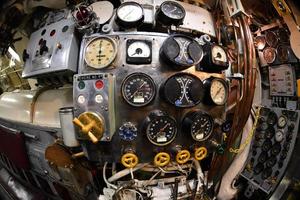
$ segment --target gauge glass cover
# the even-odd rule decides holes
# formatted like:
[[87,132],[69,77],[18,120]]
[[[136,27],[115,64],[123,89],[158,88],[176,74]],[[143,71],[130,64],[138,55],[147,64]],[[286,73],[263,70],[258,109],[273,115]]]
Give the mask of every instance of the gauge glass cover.
[[278,118],[278,122],[277,123],[279,128],[284,128],[287,124],[287,118],[283,115],[282,115]]
[[151,143],[156,144],[154,145],[162,146],[166,145],[170,143],[175,139],[177,131],[176,121],[172,118],[168,116],[156,116],[151,120],[146,129],[146,133],[147,137]]
[[225,51],[221,46],[217,45],[213,45],[212,48],[212,61],[215,63],[227,63],[227,56]]
[[268,64],[270,64],[274,62],[276,58],[276,51],[275,49],[271,47],[266,47],[268,48],[265,48],[263,52],[263,56],[265,60]]
[[226,103],[228,95],[228,92],[226,84],[224,80],[218,79],[214,79],[211,84],[210,91],[210,95],[213,102],[217,105],[224,105]]
[[213,129],[213,119],[207,114],[196,114],[196,115],[192,124],[191,129],[191,134],[194,140],[199,141],[203,141],[207,139],[211,134]]
[[127,4],[121,5],[117,11],[118,18],[126,22],[134,22],[140,20],[143,16],[143,8],[139,5],[135,3],[133,4]]
[[278,43],[278,37],[275,32],[271,31],[268,31],[266,34],[266,40],[267,44],[271,47],[276,47]]
[[96,69],[101,69],[106,67],[110,65],[114,60],[116,56],[116,44],[114,40],[110,38],[106,37],[99,37],[94,39],[88,43],[85,49],[85,61],[87,64],[89,66]]
[[167,16],[172,19],[181,19],[185,17],[185,12],[182,6],[179,6],[181,5],[175,2],[169,1],[164,3],[163,3],[161,7],[162,12]]
[[138,107],[144,106],[148,104],[154,99],[156,92],[156,87],[154,82],[152,78],[146,74],[142,73],[133,73],[126,77],[123,82],[121,88],[123,97],[126,102],[133,106]]

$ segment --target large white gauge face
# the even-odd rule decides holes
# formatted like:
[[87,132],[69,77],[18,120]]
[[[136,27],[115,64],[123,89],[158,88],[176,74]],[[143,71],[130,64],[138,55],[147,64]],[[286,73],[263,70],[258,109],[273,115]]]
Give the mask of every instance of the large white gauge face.
[[212,48],[212,55],[213,61],[219,61],[217,62],[227,63],[227,56],[225,51],[221,46],[215,45]]
[[123,4],[125,5],[121,5],[117,11],[118,18],[126,22],[134,22],[140,20],[143,16],[143,8],[137,4]]
[[137,41],[129,45],[128,49],[127,50],[128,56],[131,57],[137,57],[146,58],[150,56],[151,52],[149,45],[144,42],[141,41]]
[[226,83],[222,80],[218,79],[214,79],[211,84],[210,91],[210,95],[213,102],[217,105],[224,105],[226,103],[228,94]]
[[110,65],[114,60],[116,56],[116,44],[111,38],[105,37],[98,37],[100,38],[93,39],[87,46],[85,50],[85,61],[87,64],[89,66],[96,69],[101,69],[106,67]]

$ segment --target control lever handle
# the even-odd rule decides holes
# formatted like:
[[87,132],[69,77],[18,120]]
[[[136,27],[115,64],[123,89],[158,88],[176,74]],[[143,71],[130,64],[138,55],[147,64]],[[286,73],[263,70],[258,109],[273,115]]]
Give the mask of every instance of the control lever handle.
[[83,133],[88,135],[88,136],[91,140],[93,143],[97,143],[99,141],[95,135],[91,132],[91,130],[95,124],[95,123],[96,122],[92,121],[86,125],[82,124],[82,123],[79,119],[75,117],[73,120],[73,123],[80,128]]

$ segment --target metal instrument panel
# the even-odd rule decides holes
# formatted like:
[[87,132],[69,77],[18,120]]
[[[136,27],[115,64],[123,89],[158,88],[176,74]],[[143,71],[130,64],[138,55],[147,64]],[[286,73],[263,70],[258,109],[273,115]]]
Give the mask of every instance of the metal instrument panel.
[[[49,25],[36,31],[37,32],[32,33],[26,50],[28,55],[28,57],[25,62],[25,66],[22,75],[23,78],[35,77],[35,76],[57,72],[63,72],[67,71],[73,73],[77,72],[78,46],[78,42],[74,32],[75,27],[74,22],[70,19],[65,19]],[[41,52],[41,47],[44,41],[47,50]]]
[[[119,161],[120,155],[127,149],[134,149],[140,158],[140,162],[149,162],[155,152],[163,150],[171,152],[175,145],[181,145],[185,148],[193,150],[194,144],[211,146],[209,140],[216,137],[218,142],[222,134],[212,134],[208,140],[201,142],[196,142],[190,137],[184,134],[181,129],[181,123],[186,113],[192,110],[198,109],[208,113],[217,121],[224,121],[224,112],[225,106],[208,106],[201,103],[194,107],[190,108],[178,108],[167,103],[160,98],[159,92],[157,92],[154,98],[149,105],[142,107],[134,107],[130,105],[123,99],[121,89],[122,81],[130,74],[137,72],[141,72],[150,76],[156,85],[157,91],[167,78],[177,73],[183,72],[190,73],[203,80],[212,76],[223,78],[223,74],[211,74],[197,71],[194,66],[185,70],[177,71],[173,70],[160,59],[159,52],[161,45],[168,36],[168,34],[139,32],[131,33],[119,33],[109,34],[104,36],[113,38],[117,44],[117,55],[113,63],[108,67],[103,69],[97,70],[86,65],[84,59],[86,44],[92,39],[103,35],[95,34],[84,38],[81,45],[79,65],[79,75],[75,75],[74,94],[74,98],[79,95],[76,77],[88,74],[100,75],[103,74],[112,74],[115,78],[114,96],[115,110],[115,122],[116,132],[109,135],[114,135],[111,143],[101,142],[95,145],[88,141],[81,144],[85,147],[85,152],[91,160],[99,161],[108,160],[112,160]],[[148,141],[143,129],[143,122],[150,112],[158,109],[163,111],[175,118],[178,125],[178,131],[177,136],[171,144],[163,147],[159,147],[152,144]],[[152,62],[149,64],[135,65],[126,63],[126,41],[131,39],[140,40],[147,40],[152,42]],[[130,142],[121,140],[118,134],[118,129],[126,122],[131,122],[137,127],[138,131],[136,140]],[[97,110],[102,116],[105,111],[101,111],[100,107],[93,103],[94,96],[88,101],[89,103],[79,107],[75,101],[75,110],[78,109],[81,111],[76,112],[76,116],[85,111]],[[83,93],[89,93],[93,94],[90,89]],[[102,91],[107,95],[107,90]],[[109,152],[114,152],[111,156]]]
[[[248,186],[245,191],[245,196],[250,198],[255,190],[258,189],[262,191],[267,195],[271,193],[277,186],[277,185],[281,180],[285,172],[294,149],[299,126],[299,116],[300,112],[298,111],[287,110],[279,108],[273,108],[263,107],[261,110],[261,114],[259,120],[252,142],[249,156],[241,175],[244,178],[248,181]],[[281,121],[285,118],[286,121]]]

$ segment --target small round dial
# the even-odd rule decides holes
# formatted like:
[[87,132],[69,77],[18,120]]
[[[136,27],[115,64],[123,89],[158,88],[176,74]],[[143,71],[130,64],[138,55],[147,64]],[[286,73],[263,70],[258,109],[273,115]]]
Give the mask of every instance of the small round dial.
[[128,47],[127,52],[128,56],[133,57],[139,57],[146,58],[150,56],[151,54],[151,50],[149,46],[149,45],[144,42],[140,41],[138,41],[131,43]]
[[286,116],[282,115],[278,118],[278,120],[277,124],[279,128],[284,128],[287,124],[287,120]]
[[284,135],[282,131],[280,130],[278,130],[275,134],[275,139],[277,142],[281,142],[284,138]]
[[265,48],[263,52],[263,56],[265,60],[268,64],[272,64],[275,60],[277,55],[276,51],[277,50],[271,47],[266,47],[268,48]]
[[125,28],[137,27],[141,23],[143,22],[144,16],[144,11],[141,5],[135,2],[126,2],[122,4],[121,4],[116,13],[117,13],[117,20],[116,22],[121,26]]
[[275,32],[271,31],[268,31],[266,34],[266,40],[267,44],[271,47],[276,47],[278,43],[278,37]]
[[85,49],[85,61],[87,64],[89,66],[96,69],[101,69],[106,67],[110,65],[114,60],[116,56],[117,49],[116,48],[116,44],[114,40],[110,38],[101,36],[103,37],[98,37],[90,41],[87,45]]
[[278,58],[281,63],[285,63],[288,62],[289,58],[289,49],[288,47],[283,45],[279,45],[277,49],[277,52]]
[[172,1],[166,1],[161,4],[161,5],[157,15],[157,21],[165,25],[178,25],[182,23],[186,14],[185,10],[184,9],[179,3]]
[[210,88],[210,96],[215,105],[224,105],[226,103],[228,95],[228,88],[226,82],[222,79],[216,78],[212,80]]
[[278,34],[280,43],[289,43],[289,32],[286,30],[288,29],[282,28],[280,30],[279,28]]
[[212,56],[212,60],[214,64],[219,64],[219,63],[223,65],[227,63],[228,62],[227,57],[226,51],[220,46],[218,45],[213,45],[211,50],[212,52],[211,51]]
[[126,102],[133,106],[138,107],[144,106],[148,104],[154,99],[156,92],[156,87],[154,82],[152,78],[146,74],[142,73],[133,73],[126,77],[123,81],[121,88],[123,97]]
[[198,111],[192,111],[186,115],[183,121],[183,131],[189,131],[193,139],[197,141],[203,141],[209,138],[213,130],[213,120],[211,116],[205,113]]
[[170,66],[171,67],[177,70],[181,70],[192,66],[198,64],[201,60],[203,56],[203,50],[201,46],[192,38],[182,35],[174,35],[176,36],[171,36],[165,40],[162,46],[160,51],[160,55]]
[[266,44],[266,40],[265,36],[257,36],[254,41],[255,45],[258,50],[261,50],[265,48]]
[[173,106],[184,108],[188,107],[192,107],[200,103],[202,99],[204,94],[203,91],[203,84],[201,80],[197,77],[191,74],[183,73],[179,73],[170,77],[161,85],[160,92],[161,97],[167,101],[169,103],[175,105]]
[[272,112],[269,112],[267,120],[267,123],[270,125],[275,125],[277,122],[277,118],[278,120],[277,114],[275,112],[271,111]]
[[160,111],[154,111],[146,118],[145,123],[145,130],[147,137],[151,143],[156,144],[154,145],[162,146],[166,145],[170,143],[175,139],[177,132],[176,120],[171,117]]
[[137,129],[135,125],[133,123],[129,122],[125,122],[119,129],[119,134],[120,138],[126,141],[130,141],[134,140],[137,136]]

